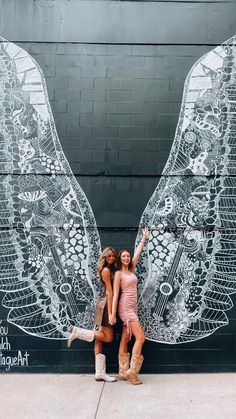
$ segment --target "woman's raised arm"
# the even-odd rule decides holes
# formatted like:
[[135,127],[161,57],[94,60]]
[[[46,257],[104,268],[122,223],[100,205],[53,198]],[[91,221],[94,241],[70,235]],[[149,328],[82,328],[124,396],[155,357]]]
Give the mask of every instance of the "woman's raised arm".
[[149,235],[149,231],[147,227],[146,227],[142,230],[143,234],[142,238],[138,246],[136,247],[132,261],[132,264],[134,268],[138,262],[139,259],[141,254],[146,240],[148,239]]

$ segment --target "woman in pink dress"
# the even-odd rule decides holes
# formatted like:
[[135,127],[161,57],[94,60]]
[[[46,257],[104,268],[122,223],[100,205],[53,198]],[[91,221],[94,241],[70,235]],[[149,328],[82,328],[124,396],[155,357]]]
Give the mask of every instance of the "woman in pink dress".
[[[142,348],[145,341],[145,337],[144,332],[140,324],[137,313],[137,278],[134,272],[134,269],[138,261],[149,233],[148,229],[146,227],[143,231],[143,235],[141,240],[135,251],[133,258],[128,250],[124,249],[119,252],[117,264],[117,270],[115,274],[113,288],[112,322],[114,322],[117,308],[119,293],[121,289],[121,296],[118,307],[119,316],[123,322],[123,327],[120,345],[119,348],[119,378],[128,380],[135,384],[142,384],[142,381],[139,379],[138,374],[141,368],[143,361]],[[128,343],[132,335],[134,335],[135,341],[132,351],[131,363],[129,363]]]

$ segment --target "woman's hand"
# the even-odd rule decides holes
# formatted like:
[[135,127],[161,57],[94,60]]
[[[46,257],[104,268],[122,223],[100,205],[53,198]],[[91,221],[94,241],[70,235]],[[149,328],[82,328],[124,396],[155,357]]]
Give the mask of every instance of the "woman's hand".
[[109,317],[109,323],[112,327],[116,322],[116,317],[114,315],[110,314],[109,313],[108,319]]
[[149,231],[148,227],[145,227],[142,231],[143,234],[142,239],[142,240],[146,241],[149,237]]

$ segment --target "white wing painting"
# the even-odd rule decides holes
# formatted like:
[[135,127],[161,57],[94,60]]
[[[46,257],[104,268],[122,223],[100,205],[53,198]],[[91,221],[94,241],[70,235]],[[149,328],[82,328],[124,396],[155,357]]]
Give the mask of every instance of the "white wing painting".
[[[235,218],[236,194],[235,169],[236,107],[236,39],[232,39],[206,55],[195,64],[186,80],[180,116],[171,152],[160,181],[141,218],[140,227],[147,226],[151,229],[150,238],[138,266],[139,286],[139,316],[148,339],[169,344],[190,342],[207,336],[228,322],[226,311],[233,307],[230,295],[236,291],[236,248]],[[59,143],[48,99],[43,75],[37,64],[23,49],[2,39],[0,45],[0,167],[0,290],[4,295],[2,303],[8,310],[8,321],[30,334],[50,339],[67,339],[69,325],[74,323],[87,328],[92,328],[94,307],[99,291],[99,282],[96,275],[96,263],[100,250],[100,242],[93,214],[87,199],[73,176]]]
[[88,328],[93,328],[93,313],[99,285],[96,275],[96,263],[100,250],[100,242],[93,214],[87,199],[74,177],[66,160],[58,139],[50,107],[43,75],[36,62],[24,50],[13,44],[1,39],[0,46],[0,210],[0,289],[4,294],[2,305],[8,309],[8,321],[30,334],[45,338],[62,339],[67,337],[69,325],[75,323]]
[[140,281],[139,296],[140,318],[148,338],[155,341],[172,344],[190,342],[207,336],[228,323],[226,311],[233,307],[230,295],[236,291],[236,211],[236,92],[236,36],[207,54],[194,65],[186,80],[181,110],[175,137],[169,158],[163,171],[161,179],[142,216],[140,226],[148,225],[151,229],[149,241],[138,267]]

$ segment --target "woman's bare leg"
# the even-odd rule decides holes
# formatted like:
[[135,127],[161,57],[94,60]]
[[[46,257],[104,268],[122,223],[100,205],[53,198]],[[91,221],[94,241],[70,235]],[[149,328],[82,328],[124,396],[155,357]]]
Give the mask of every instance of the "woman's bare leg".
[[127,326],[123,326],[122,335],[121,334],[121,339],[119,347],[119,352],[120,354],[127,353],[128,348],[129,336],[127,329]]
[[99,341],[100,340],[95,339],[94,346],[94,354],[95,356],[101,353],[102,353],[103,347],[103,342]]
[[144,332],[139,322],[137,321],[135,322],[130,322],[130,326],[132,333],[133,334],[135,338],[135,342],[133,347],[131,360],[130,367],[126,373],[124,377],[132,383],[132,384],[137,385],[142,384],[142,382],[138,376],[140,370],[144,359],[142,354],[141,353],[145,338]]
[[95,336],[95,340],[108,343],[113,341],[113,329],[114,328],[110,327],[101,326],[98,331],[95,331],[94,338]]
[[137,321],[133,322],[130,322],[131,331],[135,338],[135,341],[132,352],[132,355],[141,355],[143,345],[145,341],[145,337],[144,332],[139,322]]
[[94,334],[95,340],[94,346],[95,364],[95,380],[98,381],[113,382],[117,379],[106,374],[106,358],[104,354],[102,354],[103,342],[112,342],[113,338],[113,331],[112,327],[109,327],[101,326],[98,331],[97,330]]
[[118,378],[122,380],[126,380],[126,373],[129,368],[130,364],[130,354],[127,352],[128,350],[129,335],[128,333],[127,326],[123,326],[123,327],[120,344],[119,347],[118,361],[119,365],[119,369]]

